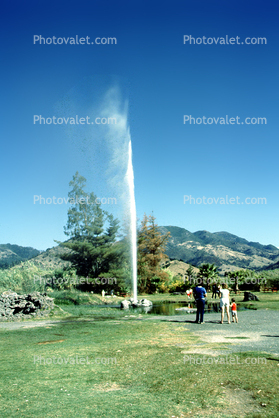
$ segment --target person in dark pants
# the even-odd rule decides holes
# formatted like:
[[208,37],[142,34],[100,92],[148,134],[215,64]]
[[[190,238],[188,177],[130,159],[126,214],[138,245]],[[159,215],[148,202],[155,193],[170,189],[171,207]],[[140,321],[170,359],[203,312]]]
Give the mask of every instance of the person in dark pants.
[[217,295],[218,297],[219,295],[219,291],[218,287],[216,283],[214,283],[212,287],[212,300],[215,294],[215,300]]
[[196,302],[197,307],[196,318],[196,323],[204,324],[203,320],[204,314],[205,302],[205,298],[207,295],[206,289],[200,285],[199,285],[195,287],[194,291],[194,295]]

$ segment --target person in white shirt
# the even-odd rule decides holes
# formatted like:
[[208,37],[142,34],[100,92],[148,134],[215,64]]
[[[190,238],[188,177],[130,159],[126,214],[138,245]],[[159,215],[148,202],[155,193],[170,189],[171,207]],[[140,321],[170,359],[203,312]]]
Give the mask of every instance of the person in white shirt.
[[229,292],[228,287],[226,283],[222,283],[222,287],[219,294],[220,298],[221,317],[221,324],[223,324],[224,314],[225,309],[226,309],[227,319],[228,317],[228,322],[230,325],[229,305],[230,307],[229,296]]

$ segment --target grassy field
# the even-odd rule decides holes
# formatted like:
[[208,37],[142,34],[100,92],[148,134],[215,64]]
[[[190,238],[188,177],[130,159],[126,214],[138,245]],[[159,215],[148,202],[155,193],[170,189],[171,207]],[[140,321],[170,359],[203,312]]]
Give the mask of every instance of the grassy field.
[[[239,354],[239,364],[226,364],[213,362],[214,351],[220,348],[220,344],[207,344],[212,356],[205,356],[202,364],[195,353],[189,361],[189,349],[194,349],[199,342],[198,338],[188,332],[185,327],[177,323],[160,322],[153,319],[142,321],[140,315],[133,315],[129,312],[89,305],[61,305],[65,313],[55,314],[65,318],[54,325],[46,324],[42,327],[30,328],[32,322],[26,321],[23,328],[16,330],[0,330],[0,346],[1,351],[0,366],[0,416],[4,418],[57,417],[76,417],[87,418],[104,417],[113,418],[132,417],[139,418],[176,417],[205,417],[210,418],[241,417],[258,418],[264,416],[269,418],[278,416],[279,404],[277,395],[278,387],[278,369],[279,360],[271,356],[266,360],[266,364],[244,364],[247,357],[259,357],[261,353],[251,353]],[[187,351],[186,359],[183,351]]]
[[279,310],[279,292],[251,292],[254,294],[259,298],[259,301],[246,302],[242,302],[243,298],[243,293],[240,295],[234,296],[232,293],[231,297],[233,297],[236,299],[236,303],[240,306],[261,309]]
[[[115,297],[105,296],[104,299],[101,295],[97,294],[86,293],[78,291],[54,291],[49,294],[50,297],[54,297],[56,299],[56,303],[60,304],[77,301],[80,299],[81,304],[103,305],[106,304],[118,304],[126,298],[113,296]],[[259,302],[244,302],[254,304],[260,308],[279,309],[279,292],[252,292],[259,298]],[[187,295],[176,295],[168,293],[157,293],[152,295],[146,294],[138,295],[138,299],[145,298],[152,301],[155,304],[167,302],[177,302],[181,301],[188,302],[194,301],[194,298],[188,299]],[[240,295],[236,295],[232,292],[230,296],[235,298],[237,303],[242,303],[244,296],[244,291]],[[212,294],[208,292],[207,300],[210,302],[219,302],[219,298],[213,299],[211,298]],[[126,297],[128,300],[130,297]]]

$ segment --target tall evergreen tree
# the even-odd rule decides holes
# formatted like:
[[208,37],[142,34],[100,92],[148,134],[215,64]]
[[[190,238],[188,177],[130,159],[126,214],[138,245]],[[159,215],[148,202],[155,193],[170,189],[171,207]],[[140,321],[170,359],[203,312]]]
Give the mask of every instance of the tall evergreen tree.
[[187,268],[186,272],[188,279],[190,282],[191,284],[192,279],[195,278],[196,274],[195,275],[195,271],[192,265],[189,265],[188,270]]
[[145,213],[138,234],[138,287],[140,292],[153,293],[157,288],[161,281],[168,280],[168,274],[163,271],[161,267],[162,263],[167,257],[164,252],[168,240],[170,235],[170,232],[164,235],[161,234],[158,226],[155,222],[155,217],[151,214],[148,218]]
[[94,193],[87,194],[84,189],[86,185],[86,180],[77,171],[69,185],[72,188],[68,195],[71,206],[68,211],[68,219],[66,227],[64,229],[65,234],[70,237],[69,241],[63,243],[59,242],[63,247],[71,250],[61,256],[62,259],[70,261],[79,276],[96,278],[105,273],[109,272],[110,268],[114,267],[119,264],[120,259],[123,252],[121,246],[115,245],[116,238],[119,228],[119,221],[106,211],[102,209],[100,205],[97,201]]

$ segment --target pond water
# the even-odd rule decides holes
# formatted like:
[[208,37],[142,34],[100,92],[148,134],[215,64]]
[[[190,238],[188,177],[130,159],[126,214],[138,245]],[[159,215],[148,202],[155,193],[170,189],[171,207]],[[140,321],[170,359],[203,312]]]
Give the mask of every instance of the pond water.
[[[132,311],[135,313],[145,313],[159,315],[180,315],[191,314],[196,313],[196,306],[194,302],[167,302],[160,304],[154,305],[151,307],[146,307],[130,308],[128,312]],[[216,313],[220,312],[220,304],[216,302],[217,303],[206,303],[205,308],[205,313]],[[246,308],[238,306],[238,310],[242,310]]]
[[[154,305],[148,313],[160,315],[183,315],[192,313],[196,313],[196,306],[194,302],[182,302],[180,303],[165,303],[157,305]],[[219,312],[219,303],[210,303],[205,305],[205,312],[209,313],[210,312]]]

